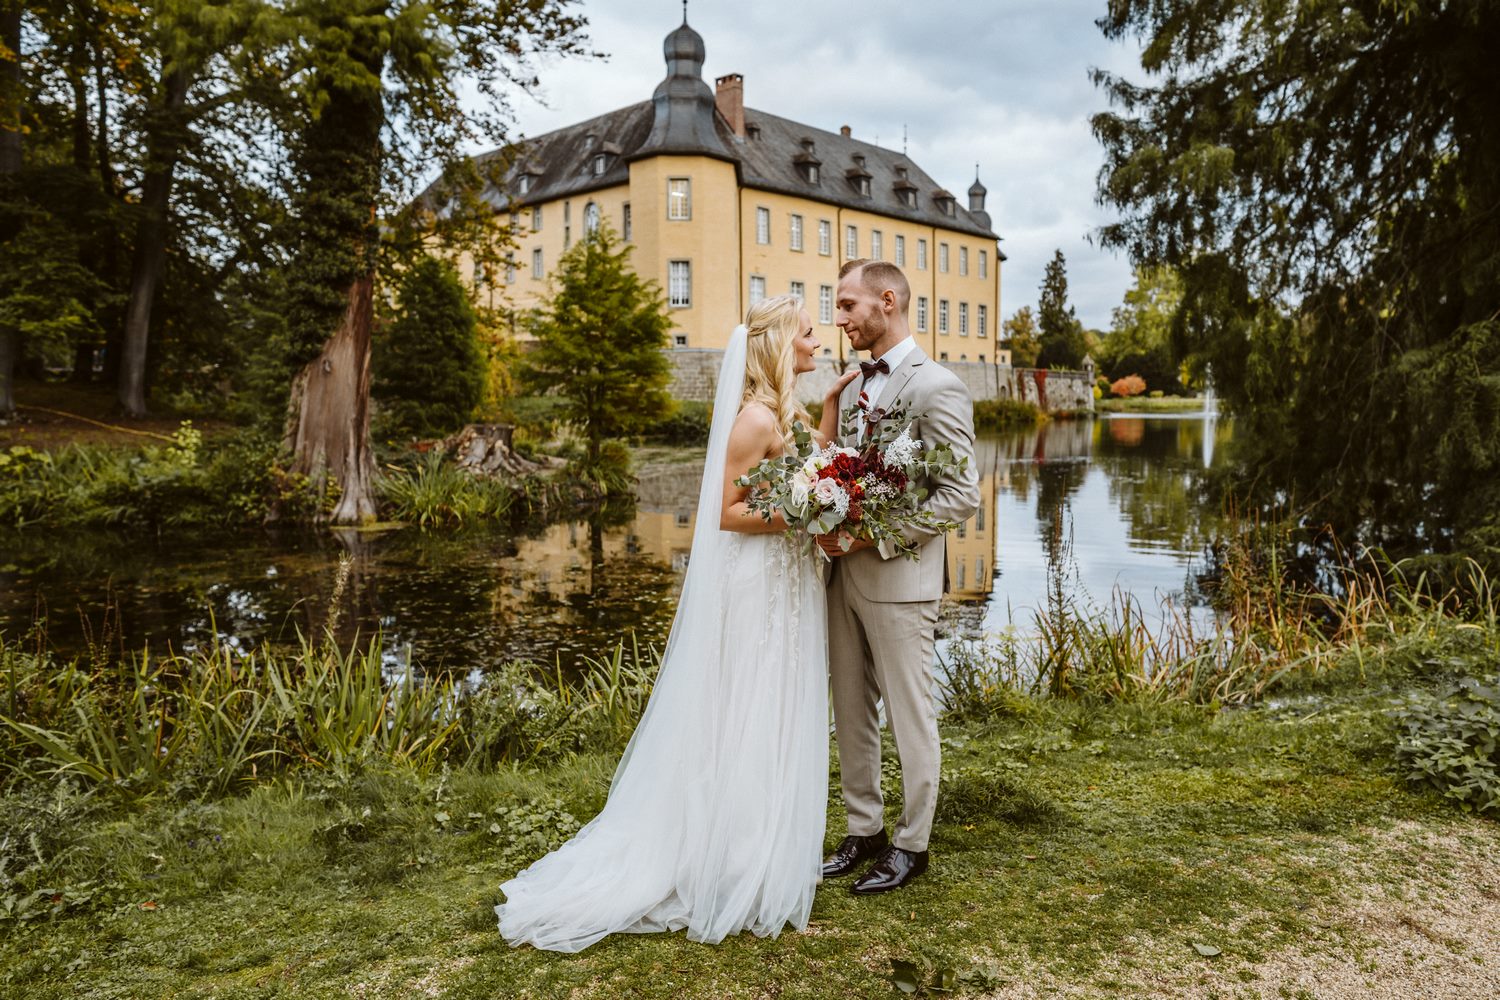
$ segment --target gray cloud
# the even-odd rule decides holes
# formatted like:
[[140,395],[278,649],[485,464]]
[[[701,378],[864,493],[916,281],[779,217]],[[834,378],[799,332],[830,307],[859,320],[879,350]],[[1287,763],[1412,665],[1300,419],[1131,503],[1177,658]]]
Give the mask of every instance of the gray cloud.
[[[1103,12],[1103,0],[939,0],[920,5],[892,0],[868,0],[857,11],[841,4],[765,0],[751,5],[697,1],[688,19],[706,40],[706,79],[730,72],[744,73],[747,105],[829,130],[848,123],[857,136],[896,149],[906,128],[909,154],[941,184],[963,197],[978,162],[1007,261],[1002,274],[1002,313],[1035,303],[1043,269],[1057,248],[1068,258],[1071,299],[1085,324],[1103,329],[1131,279],[1128,262],[1089,244],[1087,236],[1110,217],[1093,199],[1102,153],[1089,132],[1088,118],[1107,103],[1087,77],[1092,66],[1140,75],[1135,48],[1106,41],[1092,22]],[[589,0],[583,6],[595,48],[610,54],[605,61],[543,59],[538,66],[545,106],[523,100],[516,105],[522,133],[539,133],[648,97],[663,74],[662,39],[682,18],[677,0]]]

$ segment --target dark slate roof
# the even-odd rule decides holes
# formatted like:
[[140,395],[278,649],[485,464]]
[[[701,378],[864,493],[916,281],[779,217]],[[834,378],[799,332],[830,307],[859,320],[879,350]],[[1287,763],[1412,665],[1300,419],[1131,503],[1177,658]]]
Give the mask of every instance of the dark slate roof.
[[[739,169],[741,183],[748,187],[800,196],[833,205],[997,239],[989,224],[988,213],[972,212],[956,202],[953,216],[943,215],[935,196],[953,198],[905,154],[746,107],[746,131],[759,137],[742,139],[734,136],[721,116],[715,116],[720,139]],[[532,186],[525,195],[515,194],[512,205],[523,206],[628,183],[628,162],[645,143],[654,123],[652,101],[644,101],[555,131],[520,141],[515,147],[486,154],[480,159],[515,156],[507,176],[512,192],[522,171],[532,171]],[[813,141],[813,158],[821,162],[820,183],[808,183],[797,166],[799,157],[805,159],[803,140]],[[864,171],[870,175],[870,197],[859,195],[846,176],[858,154],[864,157]],[[906,168],[906,182],[916,187],[917,207],[909,208],[897,197],[898,168]],[[593,154],[603,151],[610,156],[603,175],[592,174]],[[491,192],[490,201],[499,210],[509,204],[500,192]]]
[[[505,175],[511,192],[516,192],[522,172],[531,172],[533,185],[525,195],[514,194],[509,197],[498,191],[487,192],[487,198],[499,211],[509,206],[523,206],[624,184],[629,181],[628,156],[645,144],[653,124],[653,103],[648,100],[548,133],[520,141],[512,147],[503,148],[481,156],[481,161],[509,157],[514,159]],[[602,176],[592,173],[593,156],[600,151],[609,156]]]
[[[956,203],[953,216],[943,214],[935,196],[953,197],[901,152],[812,127],[747,107],[745,113],[747,135],[758,131],[758,138],[733,139],[729,150],[739,158],[744,186],[806,197],[845,208],[876,213],[920,224],[938,226],[993,239],[998,238],[986,222],[982,223],[971,213]],[[804,152],[803,139],[813,140],[813,154],[821,163],[819,184],[808,183],[796,166],[796,158]],[[859,195],[845,173],[857,169],[855,156],[864,156],[863,171],[870,175],[870,196]],[[905,168],[907,181],[916,186],[916,208],[909,208],[899,200],[895,189],[900,181],[899,168]]]

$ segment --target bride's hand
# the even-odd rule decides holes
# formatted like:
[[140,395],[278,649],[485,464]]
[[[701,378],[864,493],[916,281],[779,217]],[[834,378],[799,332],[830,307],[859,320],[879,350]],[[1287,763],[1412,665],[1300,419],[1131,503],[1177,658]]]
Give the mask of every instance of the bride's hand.
[[855,368],[839,377],[826,395],[824,403],[826,407],[830,406],[837,407],[838,401],[844,388],[857,377],[861,375],[861,369]]

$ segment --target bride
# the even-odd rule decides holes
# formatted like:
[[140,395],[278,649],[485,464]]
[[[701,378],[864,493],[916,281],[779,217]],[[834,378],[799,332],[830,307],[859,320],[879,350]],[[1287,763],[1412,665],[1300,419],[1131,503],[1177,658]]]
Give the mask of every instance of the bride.
[[[826,607],[818,561],[784,535],[786,524],[746,510],[747,490],[733,481],[762,459],[787,453],[794,420],[810,423],[792,391],[796,374],[812,371],[819,343],[799,299],[786,295],[755,304],[731,337],[721,367],[687,575],[653,694],[617,769],[605,807],[573,839],[500,886],[507,900],[496,907],[500,932],[510,944],[574,953],[613,933],[685,930],[691,940],[714,943],[742,930],[775,937],[786,924],[805,929],[819,876],[828,778]],[[839,392],[858,369],[840,378],[828,395],[817,434],[824,443],[835,435]]]

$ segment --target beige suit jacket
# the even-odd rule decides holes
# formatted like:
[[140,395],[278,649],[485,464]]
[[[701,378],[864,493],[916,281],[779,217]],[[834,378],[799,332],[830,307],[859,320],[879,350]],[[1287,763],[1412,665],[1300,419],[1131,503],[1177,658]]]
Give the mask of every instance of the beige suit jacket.
[[[923,483],[930,492],[924,505],[940,519],[960,523],[972,517],[981,502],[974,453],[973,402],[963,382],[915,346],[889,376],[874,407],[887,411],[902,406],[912,424],[911,434],[927,447],[947,444],[956,456],[967,459],[962,473]],[[899,555],[888,559],[874,548],[863,549],[835,560],[834,572],[844,574],[844,580],[867,600],[877,602],[914,602],[940,599],[943,591],[946,560],[945,534],[911,528],[906,536],[919,545],[919,557],[915,562]],[[857,402],[861,380],[855,379],[844,389],[840,399],[840,415]],[[857,447],[857,431],[844,435],[841,421],[840,444]]]

